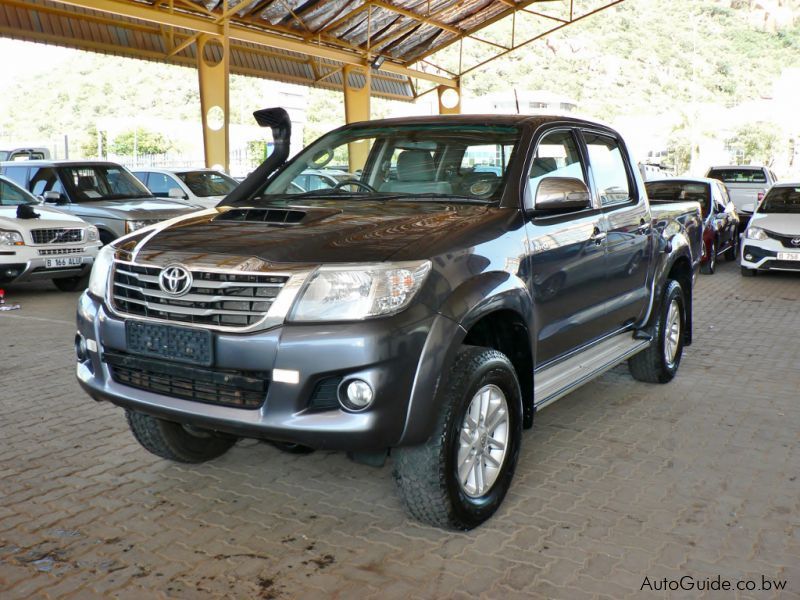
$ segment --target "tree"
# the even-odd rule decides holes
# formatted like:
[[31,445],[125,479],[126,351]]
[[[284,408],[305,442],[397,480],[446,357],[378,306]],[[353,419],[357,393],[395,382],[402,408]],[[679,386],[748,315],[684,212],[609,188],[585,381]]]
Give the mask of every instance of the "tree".
[[116,136],[110,145],[110,151],[117,155],[128,156],[136,154],[163,154],[172,149],[173,145],[170,141],[161,134],[143,129],[142,127],[135,130],[130,130]]
[[[107,132],[103,131],[98,132],[96,126],[92,124],[86,132],[82,142],[80,143],[81,153],[85,158],[95,158],[102,159],[106,157],[108,151]],[[99,143],[101,147],[101,154],[98,154],[98,134],[100,138]]]
[[731,148],[738,150],[737,154],[745,164],[763,164],[772,168],[783,141],[779,130],[774,124],[765,122],[751,122],[739,128],[728,142]]

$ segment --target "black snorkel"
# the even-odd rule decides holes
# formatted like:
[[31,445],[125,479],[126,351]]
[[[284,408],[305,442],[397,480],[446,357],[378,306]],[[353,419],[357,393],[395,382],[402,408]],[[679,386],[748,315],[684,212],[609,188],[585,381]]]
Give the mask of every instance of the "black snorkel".
[[258,110],[253,113],[255,119],[260,127],[270,127],[272,131],[274,144],[273,151],[261,165],[256,169],[225,198],[221,204],[230,205],[249,199],[264,187],[270,175],[283,165],[290,153],[291,119],[286,109],[277,107]]

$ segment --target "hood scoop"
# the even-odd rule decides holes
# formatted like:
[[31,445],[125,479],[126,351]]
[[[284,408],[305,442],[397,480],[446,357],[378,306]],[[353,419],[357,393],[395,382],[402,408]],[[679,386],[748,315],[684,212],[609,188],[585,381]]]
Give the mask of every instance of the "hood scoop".
[[281,209],[243,208],[233,208],[218,216],[213,220],[220,221],[255,222],[279,225],[291,225],[300,223],[305,217],[307,213],[301,210]]

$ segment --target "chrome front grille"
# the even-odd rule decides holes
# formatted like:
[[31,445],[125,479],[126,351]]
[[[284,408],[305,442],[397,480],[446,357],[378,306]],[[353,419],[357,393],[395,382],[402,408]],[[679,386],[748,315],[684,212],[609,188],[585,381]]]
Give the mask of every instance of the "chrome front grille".
[[82,246],[77,248],[63,248],[43,249],[39,249],[38,252],[39,256],[67,255],[70,254],[79,254],[83,253],[85,249]]
[[60,228],[53,228],[49,229],[35,229],[31,231],[32,237],[34,244],[65,243],[77,243],[83,241],[84,230],[79,228],[74,229]]
[[115,310],[124,314],[167,321],[228,328],[246,328],[262,321],[289,277],[280,275],[192,271],[193,284],[185,295],[174,296],[163,291],[158,283],[162,268],[122,263],[115,263],[112,282],[112,303]]

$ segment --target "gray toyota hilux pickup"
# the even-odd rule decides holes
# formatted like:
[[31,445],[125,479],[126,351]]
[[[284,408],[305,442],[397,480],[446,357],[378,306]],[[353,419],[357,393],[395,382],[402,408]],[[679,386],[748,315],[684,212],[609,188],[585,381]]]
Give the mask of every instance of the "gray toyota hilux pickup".
[[[535,412],[625,360],[635,379],[664,384],[676,375],[683,350],[692,340],[692,291],[699,263],[702,225],[699,205],[691,201],[650,207],[641,178],[621,136],[608,127],[586,120],[537,116],[454,116],[393,119],[352,124],[325,135],[287,162],[290,121],[282,108],[256,111],[256,121],[273,129],[275,152],[218,207],[136,231],[105,247],[96,260],[89,287],[78,302],[77,379],[91,397],[123,407],[134,437],[151,453],[180,462],[201,462],[219,457],[243,437],[270,440],[285,450],[334,449],[375,465],[390,457],[399,493],[411,516],[440,527],[469,530],[494,514],[511,485],[524,429],[532,427]],[[324,169],[328,164],[349,164],[351,176],[330,189],[304,192],[291,182],[306,169]]]

